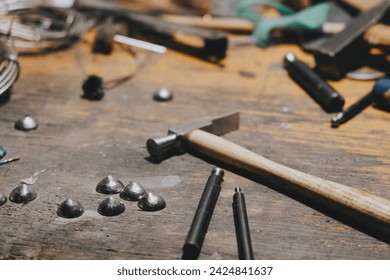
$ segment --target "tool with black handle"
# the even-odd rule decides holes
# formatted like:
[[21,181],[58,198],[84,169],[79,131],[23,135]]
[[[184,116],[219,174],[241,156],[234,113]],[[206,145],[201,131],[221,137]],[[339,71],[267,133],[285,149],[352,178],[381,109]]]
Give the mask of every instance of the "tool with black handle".
[[284,66],[288,73],[290,77],[308,93],[326,112],[339,112],[342,108],[344,104],[344,98],[323,79],[316,73],[305,63],[297,59],[292,53],[288,53],[284,59]]
[[380,108],[387,109],[385,110],[390,110],[390,78],[381,78],[376,81],[372,90],[372,91],[343,111],[339,113],[333,118],[331,120],[331,127],[336,128],[350,120],[369,106],[374,103]]
[[123,7],[110,2],[102,1],[81,0],[75,2],[74,7],[81,12],[90,13],[94,15],[100,15],[103,17],[112,17],[118,20],[125,20],[129,26],[129,32],[135,36],[142,37],[141,39],[149,41],[155,44],[159,44],[202,59],[213,62],[217,62],[226,57],[228,42],[226,32],[211,30],[171,23],[154,16],[148,14],[127,9]]
[[240,260],[250,260],[254,259],[250,233],[246,207],[245,197],[241,190],[241,188],[237,187],[233,196],[233,201],[232,205],[233,209],[234,219],[236,235],[238,251]]
[[202,246],[217,200],[221,189],[221,185],[223,181],[224,172],[221,168],[216,167],[212,171],[207,181],[197,208],[189,231],[184,245],[182,249],[183,252],[182,259],[198,259]]

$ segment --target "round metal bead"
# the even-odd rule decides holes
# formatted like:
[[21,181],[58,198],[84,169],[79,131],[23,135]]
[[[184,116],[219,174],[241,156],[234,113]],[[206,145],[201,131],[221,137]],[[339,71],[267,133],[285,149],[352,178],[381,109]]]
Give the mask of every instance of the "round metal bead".
[[67,199],[61,203],[57,211],[58,216],[65,218],[76,218],[81,216],[84,212],[84,207],[78,201],[71,199]]
[[153,97],[155,101],[163,102],[167,102],[172,100],[173,99],[173,95],[169,89],[165,87],[163,87],[156,91]]
[[110,175],[101,180],[97,185],[96,187],[96,191],[103,194],[114,194],[119,193],[123,190],[124,186],[122,182],[119,180]]
[[130,201],[136,201],[140,200],[140,198],[146,194],[146,192],[144,188],[139,184],[136,182],[134,182],[130,181],[128,185],[126,185],[122,191],[121,190],[120,196],[122,199]]
[[12,190],[9,196],[10,201],[16,203],[27,203],[35,199],[36,199],[37,195],[35,191],[32,188],[25,184],[23,184],[19,186]]
[[15,129],[23,131],[27,131],[36,129],[38,126],[37,122],[30,116],[29,115],[25,115],[24,117],[16,121],[15,125],[14,126]]
[[165,208],[166,204],[164,199],[161,197],[150,192],[149,192],[141,198],[138,202],[138,204],[137,204],[140,209],[144,211],[157,211],[162,209]]
[[100,203],[98,207],[98,213],[104,216],[114,216],[119,215],[125,211],[125,206],[122,200],[113,197],[109,197],[100,202]]
[[7,199],[7,197],[2,193],[0,193],[0,206],[6,203]]

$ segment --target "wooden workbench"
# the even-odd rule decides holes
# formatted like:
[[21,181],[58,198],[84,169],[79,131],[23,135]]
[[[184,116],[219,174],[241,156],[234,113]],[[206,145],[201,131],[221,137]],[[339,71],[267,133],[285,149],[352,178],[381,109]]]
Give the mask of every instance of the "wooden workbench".
[[[170,126],[203,117],[238,111],[241,115],[240,129],[223,137],[281,164],[390,199],[390,143],[389,114],[370,107],[351,121],[337,129],[330,128],[331,114],[327,114],[288,77],[281,63],[285,53],[292,51],[300,58],[310,63],[312,58],[292,45],[283,45],[262,49],[252,46],[230,49],[221,67],[172,51],[164,55],[157,55],[138,50],[135,57],[123,48],[116,46],[112,55],[91,54],[91,41],[86,39],[67,49],[31,56],[20,56],[21,76],[13,88],[10,101],[0,108],[0,144],[7,148],[9,156],[21,156],[19,161],[0,166],[0,191],[7,195],[24,179],[36,176],[38,180],[32,185],[39,197],[25,206],[9,202],[0,207],[0,259],[180,259],[182,247],[206,181],[216,163],[188,154],[173,157],[158,164],[149,161],[145,143],[148,138],[162,136]],[[203,246],[200,259],[238,259],[232,209],[232,197],[237,186],[241,187],[245,195],[255,259],[390,259],[389,244],[352,227],[325,210],[294,196],[276,191],[277,187],[269,188],[233,169],[227,169],[219,198]],[[98,202],[108,196],[95,192],[96,184],[109,173],[126,184],[131,180],[139,182],[148,190],[160,195],[166,200],[167,208],[156,212],[142,212],[133,201],[125,203],[127,211],[116,217],[104,217],[97,213]],[[106,89],[103,100],[94,102],[82,99],[81,83],[89,74],[96,74],[109,81],[135,74],[131,79],[113,88]],[[371,90],[373,83],[345,80],[331,84],[343,94],[348,105]],[[78,199],[86,207],[84,215],[75,219],[63,219],[56,214],[58,205],[67,198]],[[33,116],[40,123],[37,130],[26,132],[14,130],[14,122],[25,114]],[[174,94],[174,100],[166,103],[153,101],[152,95],[162,86],[168,87]],[[253,72],[255,77],[240,76],[240,69]]]

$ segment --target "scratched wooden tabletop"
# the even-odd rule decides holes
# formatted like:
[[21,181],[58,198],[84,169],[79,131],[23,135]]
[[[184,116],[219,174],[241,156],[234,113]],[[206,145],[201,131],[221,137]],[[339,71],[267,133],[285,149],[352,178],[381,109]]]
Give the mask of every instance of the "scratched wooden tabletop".
[[[37,199],[25,205],[8,202],[0,208],[0,259],[180,259],[183,245],[200,197],[210,172],[218,163],[190,154],[172,157],[160,163],[149,162],[145,143],[148,138],[164,135],[169,127],[203,117],[240,111],[240,128],[222,137],[283,165],[332,181],[374,194],[390,200],[390,118],[390,114],[371,107],[338,129],[330,128],[331,114],[326,113],[291,80],[282,66],[283,56],[292,51],[305,62],[313,63],[312,57],[291,44],[281,44],[263,49],[253,46],[230,48],[222,67],[170,50],[164,56],[133,49],[133,53],[116,44],[111,55],[91,54],[91,37],[87,37],[67,49],[29,56],[19,55],[21,74],[13,88],[10,100],[0,107],[0,144],[7,148],[8,156],[19,156],[21,160],[0,166],[0,192],[7,195],[24,180],[28,179],[37,194]],[[228,167],[199,259],[238,259],[232,207],[233,190],[240,186],[245,196],[255,259],[390,259],[389,243],[356,228],[329,212],[289,194],[277,191],[277,185],[270,188],[232,168]],[[142,212],[135,202],[125,201],[126,211],[119,216],[105,217],[96,212],[99,202],[108,196],[95,191],[96,184],[110,174],[125,183],[134,180],[166,200],[166,208],[156,212]],[[107,82],[131,76],[128,80],[107,89],[102,101],[91,101],[81,98],[83,81],[90,74],[99,75]],[[374,82],[343,79],[330,84],[345,96],[347,106],[370,91]],[[85,207],[85,214],[74,220],[57,216],[58,205],[67,198],[78,199]],[[32,115],[39,124],[38,129],[27,132],[14,130],[14,122],[25,114]],[[164,85],[175,95],[171,102],[153,101],[153,93]],[[253,75],[242,75],[243,70]]]

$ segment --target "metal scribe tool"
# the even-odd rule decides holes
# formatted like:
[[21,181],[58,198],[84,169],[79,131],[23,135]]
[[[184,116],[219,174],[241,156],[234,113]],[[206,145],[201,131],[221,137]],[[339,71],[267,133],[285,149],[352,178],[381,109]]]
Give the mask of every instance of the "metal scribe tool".
[[239,255],[239,259],[244,260],[251,260],[254,258],[253,255],[250,233],[248,220],[246,208],[245,197],[240,188],[239,187],[235,189],[235,194],[233,195],[233,199],[232,208],[233,206],[234,219],[236,234],[238,250]]
[[333,118],[331,120],[331,127],[336,128],[345,123],[354,117],[366,108],[375,102],[381,103],[377,105],[387,106],[388,110],[390,107],[390,78],[383,78],[377,80],[371,92],[366,95],[359,100],[343,111],[339,113]]
[[189,231],[184,245],[182,249],[183,251],[182,259],[198,259],[201,249],[211,218],[213,212],[221,189],[221,185],[223,181],[224,171],[220,168],[217,167],[212,170],[211,174],[208,179],[197,208]]

